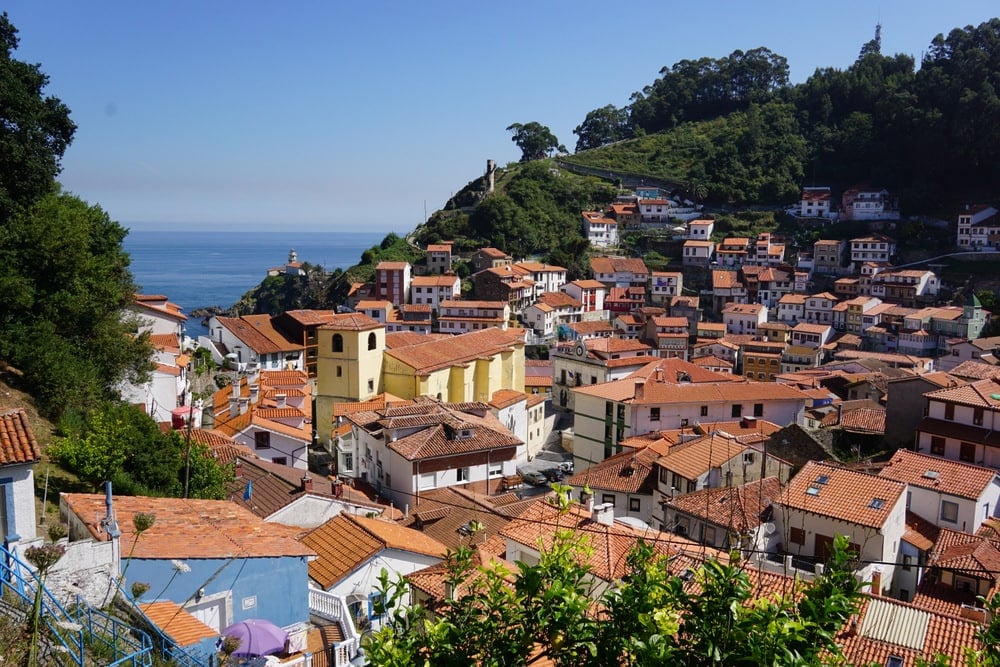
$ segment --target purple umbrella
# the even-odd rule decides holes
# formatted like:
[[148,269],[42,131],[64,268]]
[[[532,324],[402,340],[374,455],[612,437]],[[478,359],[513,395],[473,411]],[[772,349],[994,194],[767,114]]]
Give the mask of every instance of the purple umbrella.
[[250,619],[227,626],[222,632],[224,636],[239,639],[240,645],[233,655],[238,656],[260,656],[277,654],[284,651],[288,637],[288,633],[269,621],[261,619]]

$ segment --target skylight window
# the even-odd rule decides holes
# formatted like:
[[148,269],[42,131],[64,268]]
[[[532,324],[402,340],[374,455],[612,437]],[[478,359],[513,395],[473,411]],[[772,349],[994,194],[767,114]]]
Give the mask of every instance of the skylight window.
[[807,487],[806,491],[807,495],[818,496],[820,491],[820,487],[815,485],[816,484],[812,484]]
[[819,475],[815,481],[816,484],[825,485],[829,482],[829,478],[830,479],[828,475]]
[[879,498],[873,498],[868,505],[869,508],[878,510],[883,508],[886,500]]
[[939,472],[934,470],[927,470],[923,475],[924,478],[931,479],[939,479]]

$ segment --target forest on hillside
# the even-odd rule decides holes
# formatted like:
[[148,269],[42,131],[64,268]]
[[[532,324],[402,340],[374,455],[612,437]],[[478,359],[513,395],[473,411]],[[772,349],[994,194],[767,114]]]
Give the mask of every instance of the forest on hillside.
[[866,181],[901,192],[904,207],[909,211],[943,210],[966,198],[992,200],[1000,184],[1000,18],[958,29],[933,37],[919,65],[909,54],[883,55],[879,36],[861,46],[857,60],[848,69],[818,68],[803,84],[789,84],[787,59],[763,47],[718,58],[683,60],[665,68],[621,109],[610,105],[590,112],[576,130],[578,154],[568,159],[593,166],[644,169],[660,176],[698,185],[712,201],[748,204],[789,201],[803,184],[823,184],[841,188]]

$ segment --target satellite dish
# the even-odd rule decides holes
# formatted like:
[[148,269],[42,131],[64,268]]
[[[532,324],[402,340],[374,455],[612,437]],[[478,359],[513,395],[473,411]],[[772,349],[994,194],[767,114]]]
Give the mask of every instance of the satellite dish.
[[775,523],[771,522],[764,523],[764,530],[767,535],[772,535],[776,532],[776,527]]

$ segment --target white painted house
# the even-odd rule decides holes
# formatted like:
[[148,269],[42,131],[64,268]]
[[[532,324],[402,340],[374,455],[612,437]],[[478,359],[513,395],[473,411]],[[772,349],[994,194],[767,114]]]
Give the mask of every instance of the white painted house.
[[879,474],[883,477],[907,483],[907,509],[935,525],[967,533],[975,533],[985,520],[1000,515],[1000,474],[993,469],[945,459],[900,449]]
[[767,322],[768,310],[763,304],[729,303],[722,311],[723,320],[726,326],[727,333],[734,334],[747,334],[756,335],[759,326]]
[[36,538],[36,520],[34,488],[34,467],[41,459],[41,450],[29,423],[27,414],[23,408],[0,411],[0,440],[4,444],[0,449],[0,506],[4,511],[0,513],[0,538],[7,549],[21,542],[31,541]]
[[604,215],[604,213],[597,211],[586,211],[582,213],[583,218],[585,235],[593,247],[604,248],[617,246],[618,242],[618,225],[617,221]]
[[446,547],[435,539],[419,531],[401,526],[389,520],[340,514],[300,538],[301,543],[316,551],[317,557],[308,563],[310,588],[325,592],[344,601],[351,614],[354,625],[363,631],[380,627],[382,621],[377,612],[375,602],[379,595],[379,576],[384,570],[392,581],[439,562],[445,557]]
[[860,562],[856,572],[862,580],[872,582],[872,591],[879,595],[890,591],[899,562],[900,545],[906,528],[906,484],[895,480],[811,461],[793,478],[779,498],[772,503],[775,532],[781,536],[782,552],[796,556],[824,561],[830,556],[835,535],[847,536],[850,550],[858,554]]

